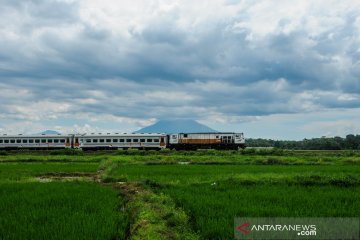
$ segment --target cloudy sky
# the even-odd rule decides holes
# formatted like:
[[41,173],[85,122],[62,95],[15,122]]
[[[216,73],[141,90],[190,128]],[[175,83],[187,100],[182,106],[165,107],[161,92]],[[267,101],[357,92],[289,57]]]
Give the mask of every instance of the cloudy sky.
[[66,132],[113,131],[132,131],[162,119],[176,118],[197,120],[219,130],[244,132],[246,136],[285,139],[298,139],[323,136],[344,136],[349,133],[360,134],[360,1],[348,0],[303,0],[299,1],[281,0],[123,0],[119,1],[111,0],[0,0],[0,133],[30,133],[50,129]]

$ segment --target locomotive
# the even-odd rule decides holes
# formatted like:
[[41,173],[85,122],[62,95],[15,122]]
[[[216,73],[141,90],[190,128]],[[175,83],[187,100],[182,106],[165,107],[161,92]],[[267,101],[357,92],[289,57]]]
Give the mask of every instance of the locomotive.
[[214,132],[210,133],[176,133],[172,134],[156,133],[107,133],[73,134],[63,135],[59,134],[55,135],[4,135],[0,136],[0,149],[32,149],[36,150],[45,149],[64,149],[68,148],[73,149],[94,150],[105,149],[151,149],[158,150],[166,148],[180,150],[184,150],[189,149],[194,150],[202,148],[223,149],[236,149],[245,148],[245,139],[243,133],[223,132]]

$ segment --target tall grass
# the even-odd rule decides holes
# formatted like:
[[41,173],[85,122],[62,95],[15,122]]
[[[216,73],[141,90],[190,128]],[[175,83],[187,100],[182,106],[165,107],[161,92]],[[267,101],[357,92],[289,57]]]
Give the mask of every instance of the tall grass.
[[355,187],[343,188],[331,186],[310,186],[264,185],[254,185],[246,186],[225,182],[214,185],[208,184],[183,185],[173,186],[162,189],[162,192],[170,195],[176,202],[178,206],[186,210],[191,219],[192,227],[198,231],[203,239],[233,239],[233,222],[235,217],[360,217],[360,187]]
[[[111,178],[132,181],[144,181],[149,180],[154,181],[160,184],[178,184],[211,183],[229,179],[248,180],[252,180],[259,183],[264,180],[283,181],[293,182],[295,178],[314,176],[319,176],[321,181],[328,181],[326,179],[342,179],[347,176],[354,178],[356,182],[360,181],[360,168],[356,166],[344,165],[340,166],[326,165],[239,165],[181,165],[178,164],[174,165],[119,165],[117,169],[112,169],[111,174]],[[312,180],[317,181],[317,179]]]
[[64,183],[54,182],[52,183],[22,183],[0,184],[0,210],[1,214],[0,223],[0,239],[89,239],[125,239],[125,235],[128,227],[127,215],[121,211],[121,202],[117,193],[111,188],[89,183],[79,182]]
[[[0,239],[124,239],[127,232],[132,234],[135,239],[154,232],[156,236],[167,236],[173,238],[181,236],[180,232],[189,232],[192,239],[192,231],[187,229],[187,219],[190,219],[193,230],[200,234],[202,239],[233,239],[233,217],[308,216],[315,217],[360,216],[360,151],[292,151],[273,149],[246,149],[239,151],[202,150],[198,151],[174,151],[170,150],[156,151],[123,150],[107,152],[62,151],[30,153],[0,152],[0,230]],[[22,183],[16,181],[31,178],[51,172],[96,172],[100,172],[102,181],[123,186],[140,186],[139,189],[128,189],[126,194],[128,202],[124,204],[123,200],[113,189],[92,183],[78,182]],[[129,228],[128,214],[133,217],[133,226]],[[180,234],[170,234],[176,230]]]
[[360,216],[360,168],[356,165],[238,165],[177,165],[119,165],[117,169],[112,169],[111,176],[115,179],[119,178],[131,181],[140,181],[158,194],[168,194],[190,217],[192,226],[195,231],[199,233],[202,239],[233,239],[233,225],[234,217],[335,217]]
[[96,172],[98,167],[99,163],[72,163],[74,162],[66,163],[57,163],[51,162],[45,163],[41,162],[35,163],[12,162],[10,163],[0,163],[0,182],[7,181],[17,181],[29,179],[29,178],[39,176],[51,172],[65,172],[69,173],[76,172]]

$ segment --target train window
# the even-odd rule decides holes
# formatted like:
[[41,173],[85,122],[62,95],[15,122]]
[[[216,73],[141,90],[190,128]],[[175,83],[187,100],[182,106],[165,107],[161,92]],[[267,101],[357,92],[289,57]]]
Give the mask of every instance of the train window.
[[93,139],[93,143],[97,143],[98,141],[98,139]]
[[119,142],[124,142],[124,139],[119,139]]
[[126,142],[131,142],[131,139],[126,139]]
[[99,139],[100,144],[101,143],[104,143],[105,141],[105,139]]
[[147,142],[153,142],[153,139],[147,139]]
[[118,139],[113,139],[113,142],[116,143],[118,142]]
[[106,139],[106,142],[109,143],[111,142],[111,139]]
[[3,143],[3,140],[0,140],[0,143]]
[[60,139],[60,143],[65,143],[65,139]]
[[27,139],[23,139],[22,142],[24,143],[28,143],[28,140]]
[[48,143],[53,143],[53,139],[48,139]]
[[34,143],[34,140],[33,139],[29,139],[29,143]]
[[54,139],[54,143],[59,143],[59,139]]
[[218,134],[217,136],[216,134],[216,138],[219,138]]
[[41,143],[46,143],[46,139],[41,139]]
[[133,142],[138,142],[138,139],[133,139]]
[[5,139],[7,140],[4,140],[4,143],[9,143],[9,140]]
[[185,134],[183,135],[185,139],[186,138],[188,137],[188,134]]
[[16,140],[12,139],[11,138],[10,143],[15,143],[15,141]]
[[21,143],[21,139],[17,139],[16,142],[17,143]]
[[154,142],[159,142],[159,139],[154,139]]
[[145,142],[145,139],[140,139],[140,142]]
[[40,143],[40,140],[39,139],[35,139],[35,143]]
[[86,139],[86,143],[91,143],[91,139]]

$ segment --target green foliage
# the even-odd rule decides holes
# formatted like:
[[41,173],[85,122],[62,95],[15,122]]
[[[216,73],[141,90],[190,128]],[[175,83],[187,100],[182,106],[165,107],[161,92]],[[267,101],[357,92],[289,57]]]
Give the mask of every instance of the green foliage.
[[191,216],[191,222],[195,229],[199,231],[202,239],[233,239],[233,225],[234,217],[340,217],[355,217],[360,216],[360,211],[358,206],[360,205],[360,187],[343,188],[330,186],[288,186],[281,184],[276,185],[270,184],[263,185],[253,184],[234,184],[230,182],[218,182],[214,185],[206,183],[201,184],[179,185],[168,187],[161,191],[171,196],[176,202],[178,206],[186,210],[189,216]]
[[51,163],[53,162],[45,163],[40,162],[38,163],[30,162],[32,163],[22,163],[24,162],[16,163],[12,162],[10,163],[0,163],[0,182],[9,181],[28,181],[35,177],[43,175],[47,173],[63,172],[67,173],[82,172],[96,172],[98,167],[98,163]]
[[349,165],[336,166],[332,165],[123,165],[118,168],[112,170],[111,176],[116,179],[121,178],[125,178],[129,181],[141,181],[152,185],[159,184],[159,186],[166,185],[183,185],[203,183],[214,183],[214,182],[231,180],[235,181],[250,180],[254,181],[258,184],[262,184],[267,182],[276,183],[280,182],[288,184],[300,184],[298,179],[311,179],[311,176],[319,176],[318,185],[331,185],[330,179],[343,179],[350,178],[355,180],[352,182],[358,184],[360,180],[360,168]]
[[352,217],[360,216],[360,168],[355,165],[290,165],[283,162],[279,163],[274,157],[262,157],[267,162],[259,165],[190,165],[120,165],[118,169],[112,170],[113,178],[125,177],[130,181],[141,181],[158,194],[166,194],[174,200],[177,206],[185,210],[190,219],[191,226],[200,234],[201,239],[233,239],[233,225],[234,217],[276,217]]
[[111,188],[89,183],[79,182],[63,183],[53,182],[51,183],[22,183],[0,184],[0,210],[1,214],[0,223],[0,239],[91,239],[125,239],[125,235],[128,225],[127,215],[120,211],[122,204],[116,192]]
[[286,149],[292,149],[315,150],[336,150],[347,149],[360,150],[360,135],[349,134],[345,138],[337,137],[328,138],[326,137],[320,138],[306,139],[299,141],[280,140],[264,139],[246,139],[246,145],[249,147],[270,147]]
[[62,149],[60,150],[55,150],[49,151],[49,155],[84,155],[84,152],[80,149]]
[[[233,221],[235,216],[254,216],[323,217],[330,216],[334,217],[359,216],[360,182],[360,150],[332,151],[285,150],[277,148],[257,149],[248,148],[240,151],[201,150],[197,151],[176,151],[172,150],[156,151],[129,150],[89,152],[56,152],[52,155],[44,152],[8,152],[0,157],[0,210],[2,214],[0,225],[0,239],[125,239],[196,239],[198,233],[201,239],[233,239]],[[117,196],[118,191],[99,184],[76,181],[66,183],[62,182],[43,183],[27,181],[39,181],[38,176],[51,173],[69,175],[77,173],[97,172],[96,182],[100,179],[108,184],[120,186],[124,198]]]
[[188,223],[188,217],[184,211],[176,207],[174,201],[168,196],[161,193],[155,195],[152,191],[128,185],[124,187],[125,191],[137,192],[131,198],[127,205],[127,209],[131,218],[130,239],[137,240],[147,239],[156,240],[168,239],[181,240],[195,240],[199,237],[193,233]]
[[6,151],[2,150],[0,152],[0,156],[6,156],[10,154]]
[[82,163],[91,162],[99,162],[109,157],[109,155],[96,154],[86,154],[79,150],[73,151],[71,150],[65,154],[60,154],[63,150],[58,151],[54,149],[54,153],[51,155],[52,151],[46,152],[5,152],[8,153],[4,155],[0,155],[0,162],[26,162],[30,163],[32,162],[36,163],[43,162],[64,162],[62,163],[71,162],[84,162]]

